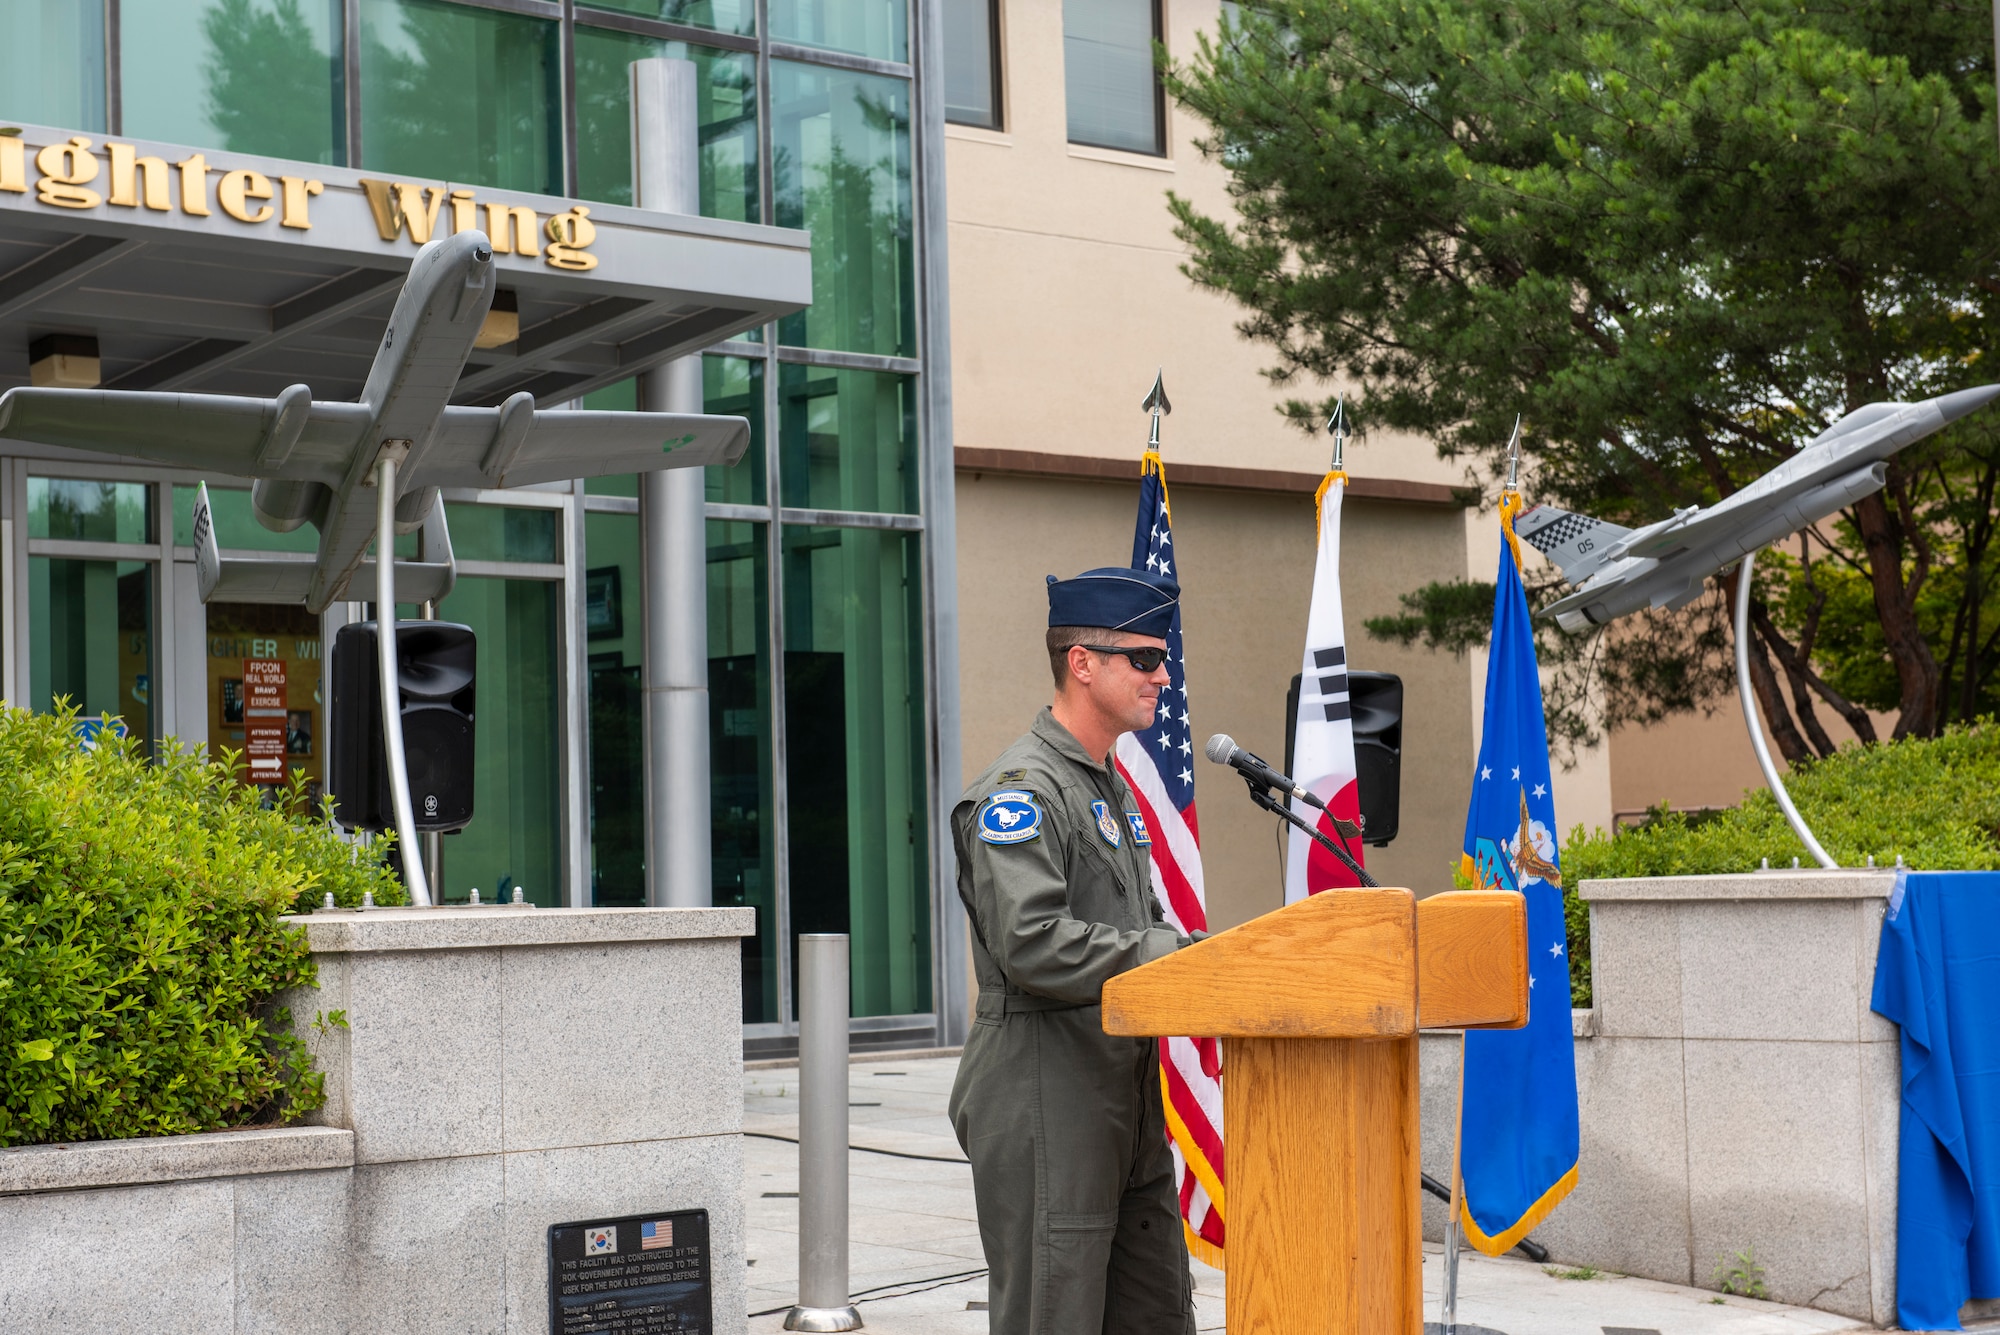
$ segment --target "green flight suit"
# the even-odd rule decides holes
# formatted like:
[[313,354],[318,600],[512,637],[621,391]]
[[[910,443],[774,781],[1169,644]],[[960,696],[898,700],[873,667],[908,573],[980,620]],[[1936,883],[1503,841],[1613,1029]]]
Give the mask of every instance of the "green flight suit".
[[951,815],[960,892],[972,916],[978,1003],[948,1110],[971,1165],[980,1230],[989,1269],[989,1328],[996,1335],[1194,1335],[1190,1277],[1162,1103],[1156,1040],[1108,1036],[1101,1026],[1100,992],[1107,978],[1172,952],[1181,940],[1163,921],[1150,886],[1149,849],[1136,835],[1137,804],[1117,771],[1091,757],[1045,707],[1031,726],[965,793]]

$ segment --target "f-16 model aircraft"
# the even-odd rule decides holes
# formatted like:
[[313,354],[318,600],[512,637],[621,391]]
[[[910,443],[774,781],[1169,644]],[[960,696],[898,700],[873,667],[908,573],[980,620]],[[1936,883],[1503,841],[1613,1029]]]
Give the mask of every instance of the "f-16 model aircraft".
[[198,523],[200,595],[242,601],[304,603],[314,613],[347,596],[376,532],[376,468],[385,457],[395,462],[395,527],[404,534],[425,526],[425,562],[396,562],[401,596],[414,601],[442,597],[454,574],[438,496],[439,487],[502,488],[603,475],[736,462],[748,444],[748,423],[741,417],[588,411],[537,411],[532,394],[522,391],[493,408],[451,406],[449,401],[494,298],[497,280],[491,244],[483,232],[469,231],[428,243],[415,259],[358,402],[317,402],[303,383],[272,398],[20,387],[0,396],[0,437],[145,459],[160,464],[253,478],[252,507],[263,526],[284,533],[310,522],[320,534],[314,562],[219,558],[210,526]]
[[1756,481],[1712,507],[1691,506],[1637,531],[1544,504],[1525,511],[1514,521],[1517,535],[1555,562],[1574,591],[1543,611],[1568,632],[1579,632],[1650,606],[1678,609],[1698,597],[1709,575],[1873,493],[1885,484],[1887,457],[2000,396],[2000,385],[1989,385],[1913,403],[1878,402],[1856,409]]

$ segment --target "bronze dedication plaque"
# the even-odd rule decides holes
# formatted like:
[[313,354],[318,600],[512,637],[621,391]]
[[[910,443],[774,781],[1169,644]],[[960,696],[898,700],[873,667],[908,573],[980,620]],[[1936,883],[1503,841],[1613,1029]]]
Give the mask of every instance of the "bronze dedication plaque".
[[709,1260],[708,1211],[693,1210],[552,1225],[549,1230],[550,1335],[709,1335],[712,1331],[712,1279]]

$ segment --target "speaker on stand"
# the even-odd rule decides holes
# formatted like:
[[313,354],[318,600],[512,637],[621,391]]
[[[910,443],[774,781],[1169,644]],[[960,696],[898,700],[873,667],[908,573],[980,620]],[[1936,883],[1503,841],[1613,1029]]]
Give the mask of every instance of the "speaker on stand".
[[[456,832],[472,821],[474,810],[474,726],[476,638],[468,626],[438,621],[395,622],[398,674],[396,707],[401,713],[412,808],[419,833]],[[393,830],[395,821],[384,747],[375,621],[344,625],[336,634],[330,660],[333,693],[329,708],[328,786],[335,805],[335,818],[346,830]]]
[[[1355,752],[1358,800],[1363,823],[1363,842],[1374,847],[1388,845],[1398,834],[1400,803],[1400,762],[1403,686],[1399,676],[1387,673],[1349,670],[1346,674]],[[1285,772],[1297,778],[1295,763],[1296,730],[1302,678],[1296,674],[1291,680],[1286,707]]]

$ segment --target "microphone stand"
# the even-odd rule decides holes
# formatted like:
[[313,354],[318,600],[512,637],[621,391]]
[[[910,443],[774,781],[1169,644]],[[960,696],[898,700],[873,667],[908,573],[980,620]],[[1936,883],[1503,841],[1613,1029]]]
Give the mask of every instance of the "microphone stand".
[[1268,788],[1245,776],[1245,782],[1254,803],[1300,829],[1330,852],[1360,880],[1361,886],[1379,888],[1379,884],[1360,866],[1342,846],[1289,810],[1287,806],[1273,798]]

